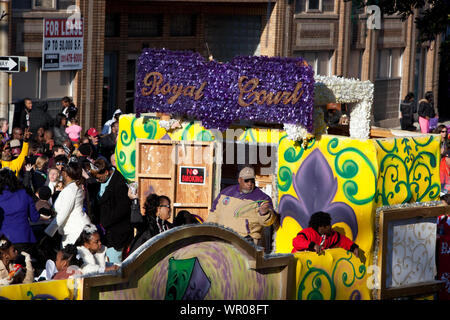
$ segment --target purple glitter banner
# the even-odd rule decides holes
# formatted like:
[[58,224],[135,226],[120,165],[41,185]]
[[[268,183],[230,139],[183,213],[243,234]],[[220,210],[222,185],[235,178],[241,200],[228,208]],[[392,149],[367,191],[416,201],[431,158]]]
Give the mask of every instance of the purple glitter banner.
[[136,113],[155,112],[162,112],[174,115],[184,115],[200,120],[205,128],[225,130],[236,120],[245,120],[278,123],[301,124],[309,131],[313,131],[313,108],[314,70],[301,58],[286,58],[261,56],[237,57],[228,63],[221,63],[214,61],[206,61],[199,53],[173,51],[162,49],[145,49],[138,61],[137,86],[135,96]]

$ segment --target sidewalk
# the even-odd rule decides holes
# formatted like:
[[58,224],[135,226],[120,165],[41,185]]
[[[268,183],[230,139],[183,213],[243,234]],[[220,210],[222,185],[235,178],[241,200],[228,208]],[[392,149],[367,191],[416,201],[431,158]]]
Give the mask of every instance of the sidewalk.
[[[441,119],[444,121],[439,121],[438,124],[439,125],[443,124],[447,126],[450,126],[450,119]],[[417,129],[418,132],[420,132],[419,122],[415,122],[414,125]],[[399,125],[395,127],[389,128],[390,129],[401,130],[401,127],[399,122]],[[399,121],[400,123],[400,120]]]

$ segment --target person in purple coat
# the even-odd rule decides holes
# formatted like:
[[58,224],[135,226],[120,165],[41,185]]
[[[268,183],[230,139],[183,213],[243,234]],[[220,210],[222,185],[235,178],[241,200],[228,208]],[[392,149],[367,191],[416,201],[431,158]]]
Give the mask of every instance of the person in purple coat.
[[2,168],[0,171],[0,233],[3,233],[14,245],[18,251],[29,251],[36,242],[35,236],[29,222],[36,222],[41,218],[35,207],[33,199],[27,192],[14,173],[8,168]]

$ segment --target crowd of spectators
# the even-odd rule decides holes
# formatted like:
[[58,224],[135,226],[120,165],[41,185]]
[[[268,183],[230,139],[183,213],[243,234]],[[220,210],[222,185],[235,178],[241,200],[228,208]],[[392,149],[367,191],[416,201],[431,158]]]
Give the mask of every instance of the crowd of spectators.
[[179,216],[174,225],[167,221],[171,216],[170,198],[150,194],[145,201],[145,210],[141,212],[136,191],[115,167],[115,154],[121,111],[117,110],[100,131],[93,127],[83,129],[78,119],[78,109],[67,96],[61,100],[61,111],[53,118],[49,115],[45,105],[34,106],[31,99],[24,99],[24,106],[16,125],[10,130],[9,120],[0,118],[0,150],[1,154],[0,183],[0,285],[6,285],[67,278],[83,274],[107,272],[117,270],[125,258],[152,236],[181,224],[198,222],[189,212]]

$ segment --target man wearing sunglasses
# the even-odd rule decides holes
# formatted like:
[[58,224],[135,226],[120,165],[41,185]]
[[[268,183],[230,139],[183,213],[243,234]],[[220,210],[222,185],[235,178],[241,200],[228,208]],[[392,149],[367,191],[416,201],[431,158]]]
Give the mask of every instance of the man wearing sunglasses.
[[245,167],[239,172],[238,184],[230,186],[222,190],[214,201],[210,212],[206,222],[216,223],[232,229],[245,238],[252,241],[258,245],[262,245],[262,236],[263,228],[270,226],[277,220],[278,214],[274,211],[271,198],[257,187],[255,185],[255,172],[253,168],[249,167]]

